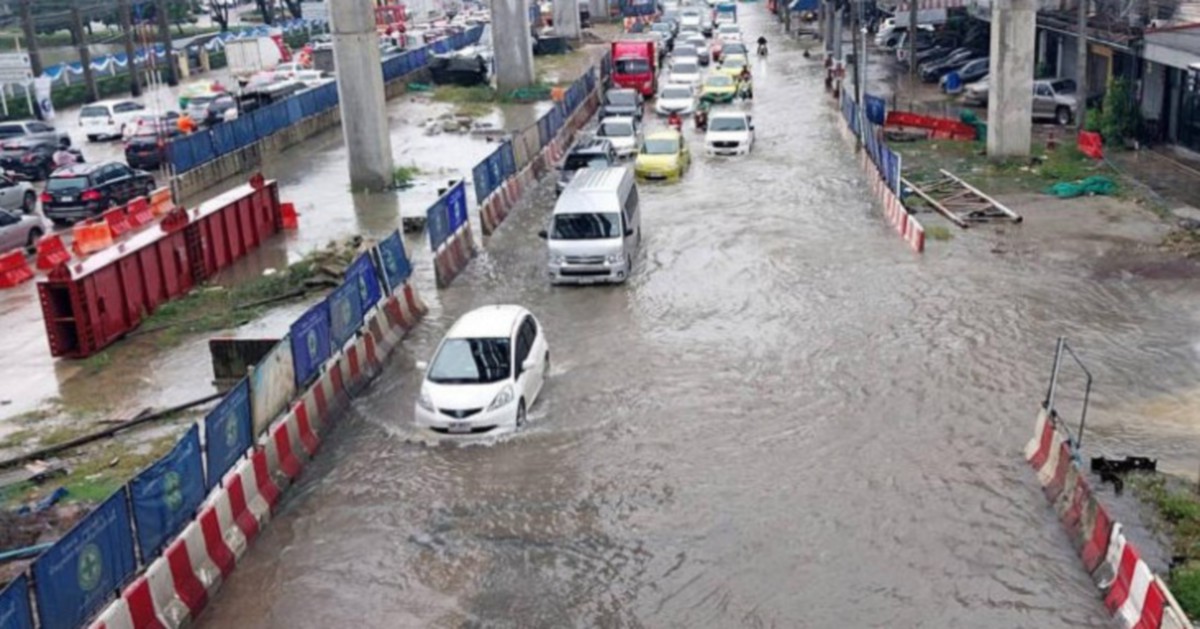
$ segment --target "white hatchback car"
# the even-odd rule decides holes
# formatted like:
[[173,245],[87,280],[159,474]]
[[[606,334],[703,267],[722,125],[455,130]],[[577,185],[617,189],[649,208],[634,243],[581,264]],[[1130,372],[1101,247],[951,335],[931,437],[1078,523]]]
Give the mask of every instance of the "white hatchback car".
[[751,151],[754,140],[754,127],[750,116],[740,111],[717,111],[710,114],[705,137],[705,150],[708,155],[746,155]]
[[678,83],[669,83],[662,87],[656,99],[655,108],[656,113],[666,116],[673,112],[683,115],[689,115],[694,112],[695,102],[695,90],[691,85]]
[[635,118],[627,116],[610,116],[602,119],[597,130],[596,137],[608,139],[619,159],[629,158],[635,156],[640,142],[641,130]]
[[678,83],[696,86],[700,84],[702,77],[702,70],[701,70],[698,57],[683,57],[675,60],[671,67],[669,77],[669,83]]
[[453,436],[478,436],[511,433],[525,425],[528,411],[543,390],[549,366],[549,348],[541,326],[528,310],[516,305],[494,305],[476,309],[460,317],[440,343],[431,364],[417,363],[425,374],[415,407],[415,423],[418,428]]
[[128,100],[115,100],[99,102],[84,106],[80,111],[79,123],[89,141],[96,141],[101,138],[119,138],[123,136],[127,124],[134,122],[138,116],[145,113],[145,107],[136,101]]

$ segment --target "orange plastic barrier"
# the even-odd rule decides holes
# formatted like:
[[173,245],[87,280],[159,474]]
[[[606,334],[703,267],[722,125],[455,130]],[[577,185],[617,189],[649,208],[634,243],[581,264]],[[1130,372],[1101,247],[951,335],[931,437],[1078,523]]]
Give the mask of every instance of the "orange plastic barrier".
[[1094,159],[1100,159],[1103,157],[1102,144],[1102,139],[1099,133],[1095,132],[1081,131],[1078,136],[1078,148],[1086,155]]
[[23,250],[16,249],[0,256],[0,288],[7,288],[16,286],[33,278],[33,273],[28,264]]
[[281,204],[280,212],[282,227],[284,229],[293,230],[298,228],[298,214],[293,203],[288,202]]
[[149,201],[145,197],[140,197],[130,202],[127,208],[127,213],[130,226],[136,229],[153,222],[155,218],[151,210]]
[[79,223],[73,228],[73,241],[72,248],[75,254],[80,256],[90,254],[111,246],[113,242],[113,235],[108,223],[103,221]]
[[117,208],[107,211],[102,214],[102,218],[110,227],[111,233],[114,238],[119,238],[132,230],[132,226],[130,223],[124,208]]
[[36,267],[41,270],[48,270],[70,260],[71,255],[66,249],[62,242],[61,237],[57,234],[51,234],[40,239],[37,244]]
[[174,207],[174,205],[169,188],[159,188],[153,191],[150,196],[150,205],[152,214],[156,217],[161,217],[170,212]]

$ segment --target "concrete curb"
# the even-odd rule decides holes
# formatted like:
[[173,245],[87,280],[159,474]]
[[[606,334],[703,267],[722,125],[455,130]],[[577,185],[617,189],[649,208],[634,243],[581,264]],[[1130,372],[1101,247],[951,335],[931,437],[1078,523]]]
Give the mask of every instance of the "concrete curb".
[[302,471],[305,464],[317,454],[322,436],[332,431],[351,397],[363,388],[382,371],[384,360],[428,310],[408,281],[369,313],[353,339],[327,362],[321,376],[294,400],[289,410],[273,422],[256,443],[211,492],[192,521],[143,572],[89,625],[94,629],[138,629],[150,627],[173,629],[186,626],[198,617],[255,538],[268,523],[283,493]]

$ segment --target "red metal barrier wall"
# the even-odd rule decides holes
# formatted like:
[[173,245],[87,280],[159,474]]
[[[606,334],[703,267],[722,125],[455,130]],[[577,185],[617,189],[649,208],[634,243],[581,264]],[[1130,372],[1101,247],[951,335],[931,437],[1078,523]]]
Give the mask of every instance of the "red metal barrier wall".
[[162,223],[78,263],[58,266],[38,287],[51,354],[57,357],[86,358],[127,334],[164,303],[188,293],[194,286],[235,262],[279,230],[281,219],[277,183],[257,180],[226,193],[189,212],[178,210]]

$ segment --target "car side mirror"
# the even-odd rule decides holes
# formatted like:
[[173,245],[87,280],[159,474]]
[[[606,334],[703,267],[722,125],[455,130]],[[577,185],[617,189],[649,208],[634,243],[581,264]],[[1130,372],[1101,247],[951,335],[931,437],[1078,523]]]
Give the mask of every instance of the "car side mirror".
[[540,230],[538,233],[538,237],[543,240],[548,239],[548,234],[547,230]]
[[749,131],[753,131],[755,130],[755,126],[753,124],[749,125]]
[[428,370],[429,364],[427,361],[416,361],[416,367],[418,370],[423,372]]
[[521,365],[522,374],[524,372],[531,371],[536,365],[536,361],[532,358],[527,358]]
[[630,228],[626,228],[624,232],[624,237],[629,237],[633,236],[635,232],[634,229]]

